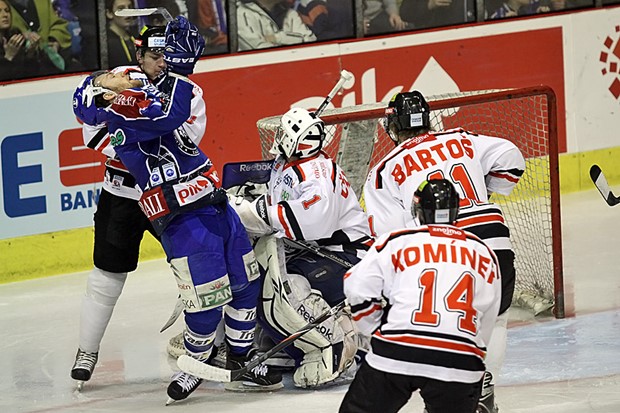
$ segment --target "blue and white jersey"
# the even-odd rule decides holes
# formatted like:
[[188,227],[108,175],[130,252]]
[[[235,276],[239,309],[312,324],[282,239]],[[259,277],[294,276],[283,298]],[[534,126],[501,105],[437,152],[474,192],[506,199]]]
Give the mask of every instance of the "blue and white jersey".
[[160,232],[174,216],[183,209],[194,208],[227,200],[224,191],[220,189],[220,181],[210,159],[203,153],[191,139],[175,132],[190,116],[194,85],[186,78],[170,74],[160,85],[159,89],[151,85],[126,90],[118,94],[111,105],[105,109],[103,119],[108,127],[111,144],[120,160],[135,179],[138,186],[143,192],[140,203],[145,213],[153,223],[156,230]]
[[[103,184],[103,189],[117,196],[130,199],[139,200],[142,193],[122,162],[120,162],[110,141],[110,137],[106,123],[92,126],[83,123],[82,129],[83,139],[86,146],[107,156],[106,169]],[[189,138],[198,146],[205,132],[207,119],[205,102],[203,98],[203,91],[197,84],[193,83],[193,94],[191,102],[191,113],[189,118],[174,132],[180,140]],[[111,70],[112,73],[124,72],[129,74],[132,79],[142,80],[145,85],[151,83],[138,66],[121,66]],[[155,85],[158,86],[163,79],[158,79]]]

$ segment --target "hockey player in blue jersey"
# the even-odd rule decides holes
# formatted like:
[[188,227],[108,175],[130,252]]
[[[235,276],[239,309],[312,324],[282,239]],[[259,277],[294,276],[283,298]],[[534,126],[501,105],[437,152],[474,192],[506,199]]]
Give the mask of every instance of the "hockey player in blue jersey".
[[[124,72],[96,74],[87,77],[78,87],[74,95],[74,113],[87,124],[106,123],[117,155],[130,172],[143,192],[139,203],[159,235],[169,263],[173,271],[185,308],[187,354],[206,362],[212,352],[217,326],[224,312],[226,342],[228,346],[227,369],[241,368],[250,358],[256,320],[256,307],[260,284],[258,268],[247,234],[236,213],[228,204],[227,198],[210,159],[190,140],[178,139],[172,132],[189,118],[193,86],[185,76],[191,74],[205,44],[195,26],[180,16],[166,27],[165,55],[169,72],[157,88],[151,85],[141,86]],[[273,390],[282,387],[280,375],[261,365],[244,375],[243,381],[229,384],[229,390],[244,390],[246,385],[258,390]],[[179,371],[168,387],[169,402],[184,399],[196,389],[203,380]]]

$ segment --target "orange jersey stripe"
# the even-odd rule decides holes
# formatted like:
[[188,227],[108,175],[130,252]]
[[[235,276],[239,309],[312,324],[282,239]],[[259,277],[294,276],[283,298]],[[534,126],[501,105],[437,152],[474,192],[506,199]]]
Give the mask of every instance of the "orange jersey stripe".
[[468,218],[460,219],[457,220],[456,226],[460,228],[472,225],[485,223],[492,222],[498,222],[505,223],[504,217],[499,214],[488,214],[481,216],[476,216]]
[[446,341],[434,338],[403,336],[389,336],[389,337],[382,335],[380,331],[376,331],[374,336],[385,340],[420,346],[433,347],[443,350],[449,350],[470,353],[484,359],[486,352],[485,352],[474,346],[465,344]]
[[286,220],[284,216],[284,209],[282,205],[278,205],[278,210],[277,208],[278,214],[278,218],[283,227],[284,228],[286,237],[290,239],[294,239],[289,227],[286,222]]
[[378,304],[374,304],[371,308],[361,313],[354,315],[353,316],[354,321],[358,321],[362,318],[367,316],[377,311],[382,309],[382,307]]

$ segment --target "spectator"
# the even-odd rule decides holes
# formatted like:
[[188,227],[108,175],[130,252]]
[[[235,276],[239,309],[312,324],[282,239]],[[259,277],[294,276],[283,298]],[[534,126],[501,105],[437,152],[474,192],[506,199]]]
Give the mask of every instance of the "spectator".
[[379,34],[403,30],[409,27],[408,23],[403,21],[400,16],[396,0],[364,0],[363,4],[364,28],[364,34]]
[[26,59],[31,60],[36,71],[33,75],[47,75],[64,72],[66,64],[66,57],[62,55],[71,45],[71,35],[68,29],[68,22],[57,15],[53,8],[50,0],[8,0],[11,6],[12,20],[12,27],[17,28],[26,39],[25,44]]
[[11,29],[12,19],[11,7],[6,0],[0,0],[0,80],[10,80],[18,78],[22,71],[23,67],[25,37],[16,29]]
[[136,55],[136,49],[134,45],[134,37],[138,34],[137,29],[137,20],[133,17],[121,17],[115,15],[115,11],[134,7],[132,0],[106,0],[105,4],[106,12],[106,17],[108,21],[107,30],[107,45],[108,67],[114,67],[126,65],[133,65],[137,64]]
[[301,16],[302,20],[312,31],[316,36],[319,41],[345,38],[354,36],[353,27],[353,6],[350,0],[302,0],[297,10]]
[[540,0],[505,0],[499,7],[495,8],[493,12],[490,13],[489,19],[498,19],[542,13],[550,11],[550,7],[546,5],[541,5]]
[[312,32],[303,22],[299,14],[288,6],[286,2],[281,0],[241,0],[237,5],[238,41],[238,47],[239,51],[297,44],[316,41],[316,37]]
[[189,20],[195,23],[206,42],[204,54],[207,55],[220,53],[224,53],[228,51],[228,34],[226,8],[226,2],[223,0],[187,0]]
[[72,56],[78,56],[81,52],[81,29],[79,19],[72,9],[72,0],[53,0],[52,3],[54,9],[57,15],[68,22],[68,29],[71,35],[71,45],[70,47]]
[[475,4],[470,0],[403,0],[400,9],[400,15],[402,19],[412,24],[414,28],[419,29],[451,25],[472,21],[476,18],[474,12]]

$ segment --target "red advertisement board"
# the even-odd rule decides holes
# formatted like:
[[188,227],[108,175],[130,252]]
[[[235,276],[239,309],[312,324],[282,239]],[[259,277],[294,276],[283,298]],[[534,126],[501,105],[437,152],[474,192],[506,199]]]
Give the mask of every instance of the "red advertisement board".
[[332,102],[335,107],[341,107],[344,96],[348,105],[386,100],[396,91],[418,88],[427,95],[448,92],[524,87],[544,84],[552,87],[557,96],[559,119],[560,152],[566,151],[564,73],[562,27],[522,32],[390,48],[356,53],[344,52],[338,55],[315,59],[253,66],[198,74],[193,77],[203,88],[207,104],[208,126],[201,147],[213,160],[219,170],[225,162],[258,159],[260,154],[256,121],[261,118],[284,113],[293,104],[309,97],[316,97],[317,106],[337,81],[340,69],[346,69],[355,75],[355,82],[351,88],[336,96]]

